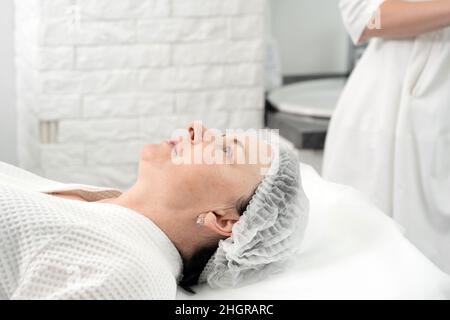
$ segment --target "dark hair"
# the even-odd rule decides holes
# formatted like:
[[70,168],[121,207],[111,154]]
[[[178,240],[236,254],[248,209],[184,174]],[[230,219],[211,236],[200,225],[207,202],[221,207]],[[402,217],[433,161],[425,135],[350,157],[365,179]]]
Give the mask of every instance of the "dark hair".
[[[208,246],[202,248],[194,253],[190,259],[185,259],[183,256],[183,273],[182,278],[178,285],[188,292],[195,294],[191,287],[197,284],[200,276],[203,270],[210,259],[216,251],[218,246],[218,242],[212,245]],[[240,198],[236,204],[236,209],[239,215],[242,216],[246,209],[250,201],[253,196],[254,192],[253,191],[251,196],[247,198],[244,197]]]

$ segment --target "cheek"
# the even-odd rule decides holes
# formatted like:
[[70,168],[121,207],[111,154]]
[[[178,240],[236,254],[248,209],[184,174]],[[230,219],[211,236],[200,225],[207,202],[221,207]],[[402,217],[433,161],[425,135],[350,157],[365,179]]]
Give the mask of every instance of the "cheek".
[[202,175],[196,167],[195,165],[170,165],[165,168],[164,173],[164,177],[172,190],[180,195],[197,195],[201,190],[202,185],[203,187]]
[[224,187],[224,183],[220,176],[221,173],[220,168],[208,165],[175,165],[170,167],[167,173],[167,178],[171,189],[176,190],[177,194],[180,198],[184,198],[187,202],[202,206],[211,205],[220,200],[227,188]]
[[249,195],[262,180],[263,176],[260,174],[259,169],[255,166],[243,166],[236,171],[233,175],[233,181],[234,189],[238,190],[243,195]]
[[195,145],[195,146],[190,143],[185,143],[182,147],[180,151],[180,154],[173,158],[173,163],[179,165],[194,165],[194,164],[198,165],[203,163],[202,158],[202,149],[200,144]]

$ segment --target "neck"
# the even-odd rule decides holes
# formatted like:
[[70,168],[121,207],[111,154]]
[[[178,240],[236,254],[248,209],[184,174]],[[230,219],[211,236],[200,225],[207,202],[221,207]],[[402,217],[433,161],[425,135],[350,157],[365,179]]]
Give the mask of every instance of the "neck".
[[161,197],[159,197],[157,191],[153,193],[149,190],[143,192],[143,188],[140,188],[138,182],[128,190],[124,192],[117,198],[107,199],[99,201],[119,205],[132,210],[144,216],[149,219],[154,223],[165,233],[181,254],[183,258],[188,259],[195,253],[202,241],[198,231],[198,227],[195,220],[190,221],[182,218],[191,216],[185,212],[181,212],[174,210],[160,201]]

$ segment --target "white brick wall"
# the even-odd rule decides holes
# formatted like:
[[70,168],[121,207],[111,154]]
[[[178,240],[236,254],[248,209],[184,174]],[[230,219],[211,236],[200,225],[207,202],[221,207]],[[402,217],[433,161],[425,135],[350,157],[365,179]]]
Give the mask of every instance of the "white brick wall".
[[[17,92],[19,121],[19,163],[22,167],[57,180],[127,188],[135,181],[140,148],[145,143],[157,142],[169,137],[174,129],[182,127],[190,120],[203,120],[206,125],[221,128],[261,127],[263,115],[263,88],[262,81],[264,46],[263,21],[265,0],[15,0]],[[45,121],[51,121],[53,135],[47,142],[40,139],[45,136]]]

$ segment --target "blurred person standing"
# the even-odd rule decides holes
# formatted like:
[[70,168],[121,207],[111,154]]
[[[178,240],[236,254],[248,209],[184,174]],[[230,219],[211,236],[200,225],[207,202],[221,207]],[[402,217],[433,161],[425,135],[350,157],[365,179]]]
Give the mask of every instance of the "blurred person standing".
[[323,175],[326,179],[355,187],[369,196],[378,207],[397,221],[405,228],[406,236],[434,262],[446,272],[450,274],[450,0],[418,1],[386,0],[340,0],[340,7],[345,25],[354,43],[358,44],[370,41],[367,49],[350,78],[331,121],[326,143],[323,170]]

